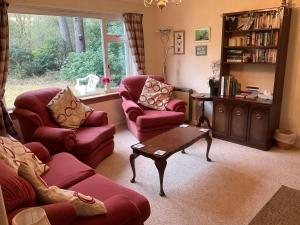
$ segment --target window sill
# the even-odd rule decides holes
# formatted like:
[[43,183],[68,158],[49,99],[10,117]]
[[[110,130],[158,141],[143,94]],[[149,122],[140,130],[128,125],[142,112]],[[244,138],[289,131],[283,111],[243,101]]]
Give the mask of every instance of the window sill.
[[110,100],[119,99],[121,98],[118,93],[119,92],[111,92],[113,93],[109,93],[98,95],[87,96],[79,97],[81,101],[85,104],[93,104],[101,102],[110,101]]

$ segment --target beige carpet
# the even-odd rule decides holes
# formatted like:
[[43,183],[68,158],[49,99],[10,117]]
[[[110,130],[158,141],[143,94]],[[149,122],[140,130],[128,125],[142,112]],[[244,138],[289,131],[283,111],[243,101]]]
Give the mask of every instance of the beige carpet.
[[201,140],[186,150],[188,154],[177,153],[169,158],[165,174],[164,186],[167,197],[163,198],[159,196],[159,184],[158,173],[152,160],[142,157],[136,158],[137,183],[133,184],[128,181],[132,178],[132,173],[128,158],[131,152],[130,146],[138,141],[127,129],[119,129],[115,137],[115,152],[98,166],[97,171],[101,174],[119,183],[144,195],[149,199],[152,211],[150,218],[146,221],[146,225],[247,225],[283,184],[296,189],[300,189],[300,151],[294,150],[274,150],[266,152],[215,139],[213,141],[210,155],[214,162],[206,162],[205,156],[206,142]]

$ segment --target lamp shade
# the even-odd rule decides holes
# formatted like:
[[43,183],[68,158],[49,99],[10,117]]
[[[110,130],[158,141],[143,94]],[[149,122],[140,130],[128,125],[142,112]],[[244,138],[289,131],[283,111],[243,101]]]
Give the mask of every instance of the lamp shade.
[[51,225],[44,210],[42,208],[38,207],[34,207],[32,208],[26,209],[22,211],[15,216],[12,221],[12,225]]
[[0,187],[0,224],[3,225],[8,225],[6,210],[5,208],[4,201],[2,193],[1,184]]

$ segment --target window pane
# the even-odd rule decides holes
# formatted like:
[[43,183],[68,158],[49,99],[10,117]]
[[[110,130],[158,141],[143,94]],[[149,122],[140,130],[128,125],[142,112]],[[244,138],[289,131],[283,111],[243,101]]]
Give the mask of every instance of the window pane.
[[107,21],[107,34],[110,35],[123,36],[124,34],[124,23],[121,21]]
[[[81,89],[76,87],[76,79],[85,77],[90,74],[94,74],[99,77],[103,76],[104,72],[103,62],[102,39],[100,23],[100,19],[95,19],[75,17],[52,16],[38,15],[21,14],[9,13],[10,37],[10,62],[8,79],[5,96],[7,107],[12,107],[16,96],[26,91],[48,87],[58,87],[65,88],[68,84],[75,94],[80,95],[92,94],[91,87],[87,92],[81,85]],[[100,92],[103,90],[99,81],[96,92]],[[82,81],[81,84],[87,84],[89,81]]]
[[108,44],[108,61],[110,68],[111,86],[111,87],[115,87],[119,86],[122,79],[126,76],[125,49],[125,44],[123,43],[111,42],[109,43]]

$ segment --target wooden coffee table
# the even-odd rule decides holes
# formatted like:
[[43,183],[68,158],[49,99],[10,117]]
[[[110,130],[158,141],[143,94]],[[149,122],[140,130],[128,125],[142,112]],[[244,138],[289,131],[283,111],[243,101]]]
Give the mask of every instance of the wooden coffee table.
[[[182,153],[186,153],[184,150],[202,138],[206,140],[207,143],[206,158],[208,162],[212,162],[209,156],[210,147],[212,142],[212,138],[210,136],[209,131],[204,132],[200,131],[199,127],[190,126],[185,128],[177,127],[161,134],[143,142],[140,143],[144,145],[141,149],[136,146],[137,144],[131,146],[133,152],[130,156],[130,162],[132,169],[133,173],[133,177],[130,182],[134,183],[136,175],[135,166],[135,159],[141,155],[154,160],[156,166],[159,173],[160,185],[160,195],[165,196],[163,188],[163,184],[164,172],[167,164],[167,160],[170,156],[179,151],[182,151]],[[161,155],[154,154],[157,150],[161,150],[165,151],[165,154]]]

